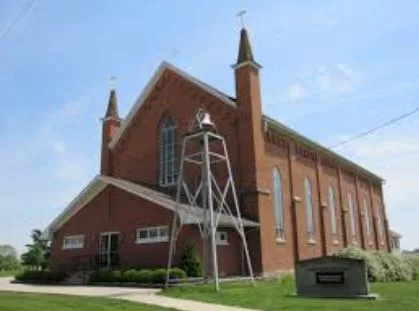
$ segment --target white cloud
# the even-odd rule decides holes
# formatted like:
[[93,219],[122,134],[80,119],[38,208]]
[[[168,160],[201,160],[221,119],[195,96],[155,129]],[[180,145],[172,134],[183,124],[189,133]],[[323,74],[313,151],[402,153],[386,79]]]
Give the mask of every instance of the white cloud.
[[419,156],[419,137],[412,135],[406,135],[406,133],[418,133],[417,125],[413,124],[403,130],[389,131],[385,133],[379,133],[351,142],[337,150],[385,179],[384,192],[387,211],[391,229],[392,228],[399,232],[403,235],[402,242],[402,247],[408,249],[419,247],[417,239],[419,232],[417,221],[419,217],[419,212],[418,208],[419,196],[418,185],[419,167],[417,163]]
[[53,151],[58,155],[62,155],[66,153],[66,147],[64,143],[59,141],[56,141],[52,146]]
[[354,90],[356,86],[361,80],[361,75],[359,71],[353,68],[346,64],[342,63],[338,63],[328,68],[324,66],[319,67],[315,75],[314,79],[321,92],[325,93],[334,94],[346,94],[350,93]]
[[300,82],[295,82],[290,86],[288,96],[290,100],[294,101],[298,101],[303,99],[307,97],[307,90],[305,86]]

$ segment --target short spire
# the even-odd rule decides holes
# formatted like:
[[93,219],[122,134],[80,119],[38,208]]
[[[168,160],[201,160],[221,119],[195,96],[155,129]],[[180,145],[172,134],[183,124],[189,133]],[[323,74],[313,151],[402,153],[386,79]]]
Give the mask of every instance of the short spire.
[[115,89],[111,89],[109,99],[106,113],[105,118],[110,118],[119,119],[117,97]]
[[239,53],[238,51],[237,65],[248,61],[255,62],[254,59],[250,42],[249,37],[247,30],[243,27],[241,30],[240,36]]

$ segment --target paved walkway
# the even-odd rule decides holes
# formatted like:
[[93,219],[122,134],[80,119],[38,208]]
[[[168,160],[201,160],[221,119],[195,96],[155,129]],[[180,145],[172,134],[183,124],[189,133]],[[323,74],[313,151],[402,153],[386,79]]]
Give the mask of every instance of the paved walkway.
[[256,310],[234,307],[223,306],[214,304],[200,302],[155,295],[161,290],[157,289],[131,288],[115,287],[74,286],[66,286],[62,285],[56,286],[39,285],[19,284],[11,284],[12,278],[8,277],[0,278],[0,291],[26,292],[31,293],[59,294],[81,296],[86,296],[103,297],[115,299],[121,299],[146,304],[154,305],[163,307],[172,308],[183,311],[258,311]]

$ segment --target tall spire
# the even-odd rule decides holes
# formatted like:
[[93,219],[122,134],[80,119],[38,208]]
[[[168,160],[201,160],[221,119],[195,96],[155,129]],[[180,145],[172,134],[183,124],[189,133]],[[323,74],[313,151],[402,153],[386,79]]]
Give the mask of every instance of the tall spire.
[[106,113],[105,118],[110,118],[119,119],[118,108],[117,98],[115,89],[111,89],[109,99]]
[[254,59],[250,42],[249,37],[247,30],[243,27],[241,30],[240,37],[239,51],[238,52],[237,65],[248,61],[254,62]]

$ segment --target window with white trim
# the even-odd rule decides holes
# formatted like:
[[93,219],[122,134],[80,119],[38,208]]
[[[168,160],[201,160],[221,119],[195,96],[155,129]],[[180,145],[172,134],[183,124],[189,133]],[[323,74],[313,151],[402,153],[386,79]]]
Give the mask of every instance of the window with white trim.
[[276,224],[276,238],[279,239],[283,240],[285,238],[284,221],[283,201],[282,190],[282,183],[281,176],[280,172],[278,168],[274,168],[273,173],[273,184],[274,204],[274,208]]
[[153,227],[141,228],[137,229],[136,238],[136,242],[137,244],[148,243],[167,242],[169,239],[168,226],[160,226],[158,227]]
[[228,237],[227,232],[223,231],[217,231],[216,234],[216,244],[219,245],[228,245]]
[[353,200],[352,194],[350,191],[348,194],[348,203],[350,220],[351,228],[352,235],[355,236],[356,234],[356,223],[354,205],[355,204]]
[[84,235],[73,235],[71,236],[65,236],[63,239],[63,249],[79,249],[84,247]]
[[372,223],[372,219],[370,213],[370,208],[366,199],[365,197],[364,200],[364,209],[365,219],[367,231],[368,237],[371,237],[373,224]]
[[331,222],[331,231],[335,238],[335,240],[338,234],[337,217],[336,203],[335,200],[335,193],[333,188],[330,184],[329,186],[328,191],[328,203],[330,212]]
[[313,200],[312,195],[312,189],[310,180],[307,177],[304,182],[305,190],[306,215],[307,234],[308,236],[309,241],[313,241],[315,237],[314,216]]
[[160,167],[159,182],[161,186],[168,186],[176,184],[177,181],[178,171],[177,163],[175,153],[175,134],[176,126],[174,122],[171,118],[167,117],[163,121],[161,125],[160,134]]

